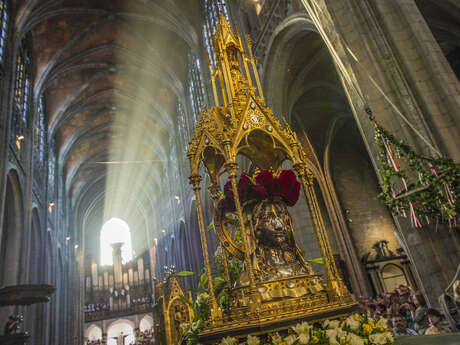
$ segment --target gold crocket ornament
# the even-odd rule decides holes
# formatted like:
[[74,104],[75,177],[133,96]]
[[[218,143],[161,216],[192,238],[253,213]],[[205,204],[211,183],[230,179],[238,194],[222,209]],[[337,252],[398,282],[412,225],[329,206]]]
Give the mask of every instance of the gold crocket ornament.
[[[309,158],[315,154],[303,149],[295,134],[286,122],[282,125],[265,103],[250,40],[246,37],[247,51],[237,30],[233,30],[222,14],[213,37],[215,70],[209,62],[215,106],[202,112],[187,154],[191,167],[190,181],[195,192],[206,273],[209,282],[210,316],[201,335],[204,341],[236,331],[251,332],[258,328],[275,329],[304,320],[317,320],[336,315],[344,315],[356,308],[356,303],[340,277],[334,259],[313,186],[314,177],[308,166],[312,166]],[[200,190],[201,179],[200,168],[202,162],[210,179],[209,189],[214,202],[214,226],[224,253],[223,258],[229,289],[229,308],[223,314],[215,297]],[[301,189],[304,193],[325,267],[326,274],[325,279],[314,271],[305,260],[294,239],[294,230],[289,209],[297,200]],[[258,171],[252,177],[242,172],[237,179],[238,166],[237,159],[238,155],[246,157]],[[231,283],[228,261],[229,256],[243,261],[242,272],[235,282]],[[291,170],[280,171],[283,161],[290,161],[297,175]],[[225,172],[229,179],[222,192],[220,186],[225,183],[220,179]],[[229,222],[228,214],[232,215],[238,222]]]

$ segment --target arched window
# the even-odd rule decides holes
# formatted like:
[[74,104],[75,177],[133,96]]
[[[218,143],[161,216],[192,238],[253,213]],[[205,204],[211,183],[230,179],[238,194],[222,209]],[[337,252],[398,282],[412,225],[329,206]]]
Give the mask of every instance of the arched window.
[[6,46],[8,31],[9,22],[8,9],[8,1],[6,0],[0,0],[0,64],[3,66],[5,60]]
[[198,120],[200,113],[204,105],[204,96],[203,85],[201,80],[200,71],[200,64],[199,59],[192,55],[189,55],[189,66],[188,87],[190,102],[193,115],[193,121],[195,125]]
[[191,132],[188,125],[186,114],[184,110],[184,106],[178,100],[177,107],[177,116],[178,130],[180,145],[178,146],[182,148],[182,153],[185,157],[188,147],[188,143],[190,142]]
[[134,343],[134,325],[128,320],[121,319],[112,323],[109,327],[107,333],[108,345],[113,344],[115,345],[119,343],[118,340],[121,339],[121,344],[125,345],[129,345]]
[[44,96],[42,95],[39,99],[36,116],[34,120],[34,149],[33,153],[34,163],[34,176],[36,181],[39,186],[43,185],[43,180],[45,156],[46,134]]
[[45,115],[44,96],[42,95],[39,100],[38,108],[37,125],[38,131],[36,140],[38,147],[39,156],[39,160],[42,164],[44,162],[45,152],[46,136]]
[[91,325],[86,331],[85,333],[86,338],[90,341],[94,341],[101,340],[102,338],[102,330],[99,326],[95,325]]
[[153,320],[151,316],[147,315],[145,315],[141,320],[139,325],[139,329],[141,332],[150,331],[152,330],[153,326]]
[[393,291],[399,287],[399,285],[408,285],[404,272],[401,267],[394,264],[388,264],[382,268],[381,272],[386,291],[389,292]]
[[132,259],[132,249],[130,229],[126,222],[118,218],[112,218],[106,222],[103,226],[101,230],[100,238],[101,258],[101,265],[113,265],[112,250],[111,245],[115,243],[123,243],[121,250],[122,262],[125,263]]
[[55,185],[56,183],[55,179],[56,167],[56,156],[54,151],[55,147],[55,143],[53,139],[52,141],[51,139],[49,147],[48,168],[48,201],[50,202],[54,202],[56,198],[56,194],[55,193],[56,189]]
[[[32,77],[31,73],[32,69],[31,62],[31,39],[29,35],[21,42],[18,54],[16,64],[14,99],[14,131],[17,139],[18,137],[23,139],[24,131],[27,126],[29,111],[29,106],[32,83]],[[17,144],[18,149],[20,149],[20,144]]]

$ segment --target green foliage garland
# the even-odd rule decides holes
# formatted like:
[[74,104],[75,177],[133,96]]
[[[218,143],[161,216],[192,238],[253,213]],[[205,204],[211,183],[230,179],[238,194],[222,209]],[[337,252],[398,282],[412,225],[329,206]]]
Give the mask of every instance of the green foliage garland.
[[[382,191],[379,196],[390,209],[393,214],[400,216],[410,212],[409,205],[413,204],[417,217],[423,217],[428,223],[430,219],[444,222],[448,221],[450,225],[455,224],[460,212],[459,204],[460,194],[460,164],[456,163],[451,159],[443,157],[439,158],[426,157],[419,154],[401,140],[397,139],[382,127],[376,124],[376,141],[380,149],[379,158],[381,165],[380,173],[382,177],[381,187]],[[399,171],[395,169],[391,161],[385,143],[401,164]],[[404,178],[408,189],[403,188],[401,182]]]

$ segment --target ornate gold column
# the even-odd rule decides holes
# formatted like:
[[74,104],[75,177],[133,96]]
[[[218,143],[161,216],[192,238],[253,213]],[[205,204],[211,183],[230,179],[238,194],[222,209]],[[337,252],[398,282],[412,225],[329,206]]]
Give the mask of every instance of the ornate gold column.
[[330,293],[340,296],[342,295],[342,283],[336,267],[327,233],[325,229],[324,223],[318,204],[316,194],[313,188],[314,175],[308,170],[304,164],[296,164],[295,167],[301,179],[305,195],[315,231],[322,255],[324,259],[326,269],[328,289]]
[[234,199],[235,205],[239,219],[241,228],[241,232],[243,240],[244,261],[249,277],[250,282],[251,294],[249,301],[249,308],[250,312],[258,312],[259,305],[261,301],[260,294],[257,289],[249,249],[250,251],[249,236],[247,230],[244,223],[244,219],[241,205],[238,193],[238,184],[237,180],[236,175],[238,169],[238,165],[234,162],[230,162],[225,165],[226,170],[231,180],[233,195],[234,193]]
[[249,239],[247,231],[244,223],[244,219],[239,197],[238,192],[238,184],[236,176],[238,168],[237,163],[232,162],[228,163],[227,162],[225,167],[231,181],[232,185],[232,189],[234,197],[235,206],[237,211],[240,222],[241,230],[244,255],[244,259],[245,265],[248,271],[250,282],[251,289],[256,290],[255,278],[251,262],[249,250]]
[[[213,199],[214,203],[214,208],[217,208],[220,195],[219,193],[220,191],[219,187],[216,181],[213,181],[213,178],[211,178],[212,181],[209,190]],[[228,262],[227,252],[222,246],[222,252],[224,264],[225,274],[226,274],[227,284],[229,290],[230,292],[231,286],[231,277],[229,269]]]
[[202,206],[201,202],[200,187],[200,183],[202,179],[200,175],[192,175],[190,178],[190,182],[195,192],[197,207],[200,228],[200,232],[203,254],[204,256],[205,268],[208,280],[209,295],[211,302],[210,315],[212,323],[222,318],[221,312],[218,306],[214,292],[213,280],[212,278],[210,262],[206,234],[206,230],[205,226]]

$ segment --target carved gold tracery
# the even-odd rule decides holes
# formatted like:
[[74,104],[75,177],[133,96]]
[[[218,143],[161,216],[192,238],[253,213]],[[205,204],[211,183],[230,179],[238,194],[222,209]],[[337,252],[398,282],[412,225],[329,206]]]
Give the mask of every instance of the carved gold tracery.
[[180,326],[181,324],[190,323],[193,318],[193,312],[189,305],[185,303],[181,300],[181,296],[185,296],[184,292],[176,276],[173,275],[168,277],[166,281],[162,283],[161,289],[163,293],[162,308],[163,312],[164,328],[166,345],[177,345],[181,343],[183,334],[183,330]]

